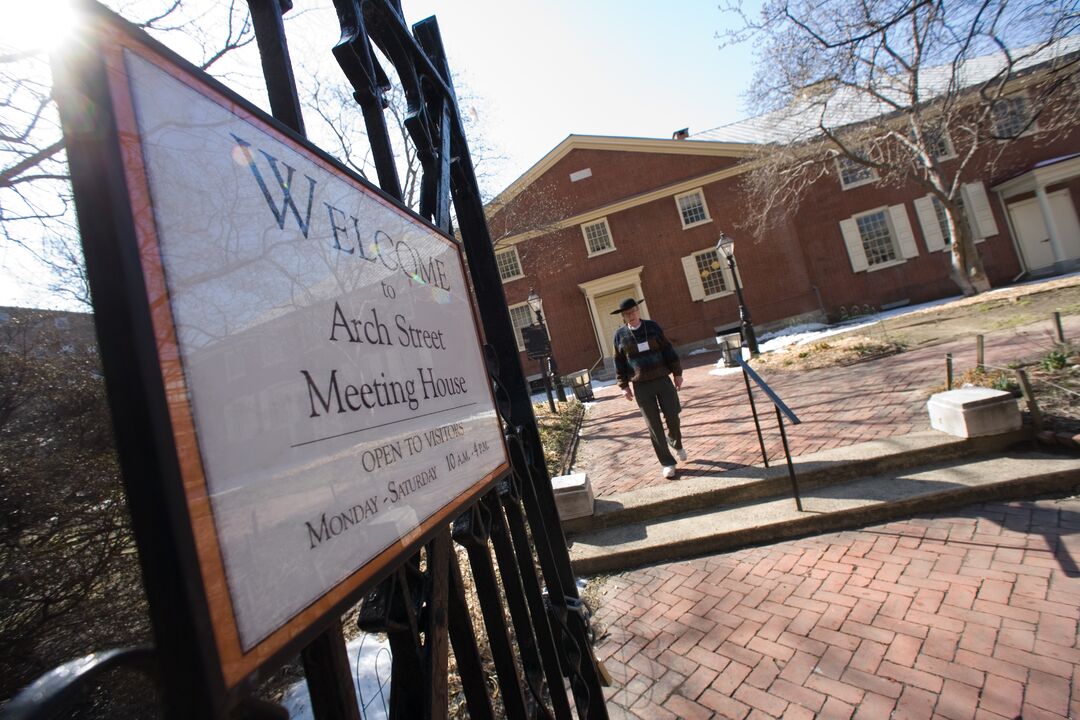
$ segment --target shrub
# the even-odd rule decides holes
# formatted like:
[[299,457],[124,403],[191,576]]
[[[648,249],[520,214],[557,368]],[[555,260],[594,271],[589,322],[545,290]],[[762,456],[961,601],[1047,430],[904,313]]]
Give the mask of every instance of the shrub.
[[1067,364],[1067,355],[1062,350],[1052,350],[1041,360],[1040,365],[1044,370],[1051,371],[1063,369]]

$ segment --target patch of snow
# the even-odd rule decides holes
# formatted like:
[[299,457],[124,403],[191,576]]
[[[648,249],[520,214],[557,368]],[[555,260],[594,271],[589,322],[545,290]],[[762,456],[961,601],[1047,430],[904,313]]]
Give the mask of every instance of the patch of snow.
[[[391,674],[391,658],[388,640],[375,635],[362,634],[347,644],[347,653],[353,670],[353,677],[362,716],[366,720],[387,720]],[[285,692],[282,702],[291,720],[315,720],[305,680],[296,683]]]

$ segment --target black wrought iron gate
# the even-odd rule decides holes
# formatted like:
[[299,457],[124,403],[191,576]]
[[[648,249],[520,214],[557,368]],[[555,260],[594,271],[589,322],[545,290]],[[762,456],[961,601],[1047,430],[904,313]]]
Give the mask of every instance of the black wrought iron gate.
[[[416,555],[399,567],[363,600],[358,620],[362,631],[387,633],[393,655],[390,715],[395,719],[436,718],[447,715],[447,662],[452,645],[470,717],[481,719],[495,716],[453,542],[465,548],[476,588],[504,715],[512,719],[573,717],[571,698],[578,718],[607,718],[597,665],[592,654],[588,628],[559,520],[487,226],[477,183],[438,27],[434,17],[407,27],[399,0],[335,0],[342,36],[332,52],[354,90],[365,121],[381,190],[401,201],[402,191],[384,112],[391,83],[373,48],[390,60],[408,103],[406,126],[423,167],[419,213],[449,234],[453,218],[464,249],[486,342],[485,356],[510,454],[512,471]],[[282,19],[292,0],[249,0],[274,117],[302,135],[304,127]],[[301,653],[315,715],[320,720],[360,718],[340,623],[326,630]],[[60,705],[74,687],[116,663],[153,664],[146,651],[108,654],[44,678],[34,698],[20,696],[3,714],[12,717],[44,717]],[[249,700],[235,714],[251,717],[279,717],[275,709]],[[166,718],[188,718],[190,709],[206,705],[193,701],[189,707],[164,707]]]

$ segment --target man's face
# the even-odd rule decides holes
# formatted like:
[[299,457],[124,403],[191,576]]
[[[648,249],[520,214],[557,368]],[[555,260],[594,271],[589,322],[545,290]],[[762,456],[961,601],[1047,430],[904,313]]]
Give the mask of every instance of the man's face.
[[622,318],[626,324],[633,325],[639,324],[640,316],[638,307],[634,307],[621,313]]

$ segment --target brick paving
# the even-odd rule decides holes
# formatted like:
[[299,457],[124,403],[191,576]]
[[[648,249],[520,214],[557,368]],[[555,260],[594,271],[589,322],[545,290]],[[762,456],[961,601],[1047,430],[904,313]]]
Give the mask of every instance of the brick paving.
[[852,718],[1035,719],[1080,717],[1080,645],[1077,634],[1080,602],[1080,499],[980,504],[965,510],[636,570],[606,578],[596,618],[602,630],[596,651],[615,681],[607,693],[612,718]]
[[[925,404],[932,390],[945,384],[944,353],[953,353],[957,375],[975,365],[975,339],[971,337],[850,366],[795,373],[774,373],[764,378],[803,422],[786,428],[792,457],[837,447],[930,429]],[[684,359],[684,386],[681,392],[684,444],[691,458],[680,469],[680,477],[712,476],[734,468],[761,463],[761,454],[741,374],[710,375],[718,355],[707,354]],[[575,472],[587,472],[597,498],[673,481],[663,480],[636,404],[625,400],[615,385],[597,390],[597,401],[587,412],[574,466]],[[1033,325],[985,334],[985,362],[991,365],[1044,355],[1053,346],[1050,320]],[[755,394],[770,460],[782,461],[783,451],[771,404],[759,393]],[[1074,337],[1080,332],[1080,316],[1064,317],[1067,336]]]

